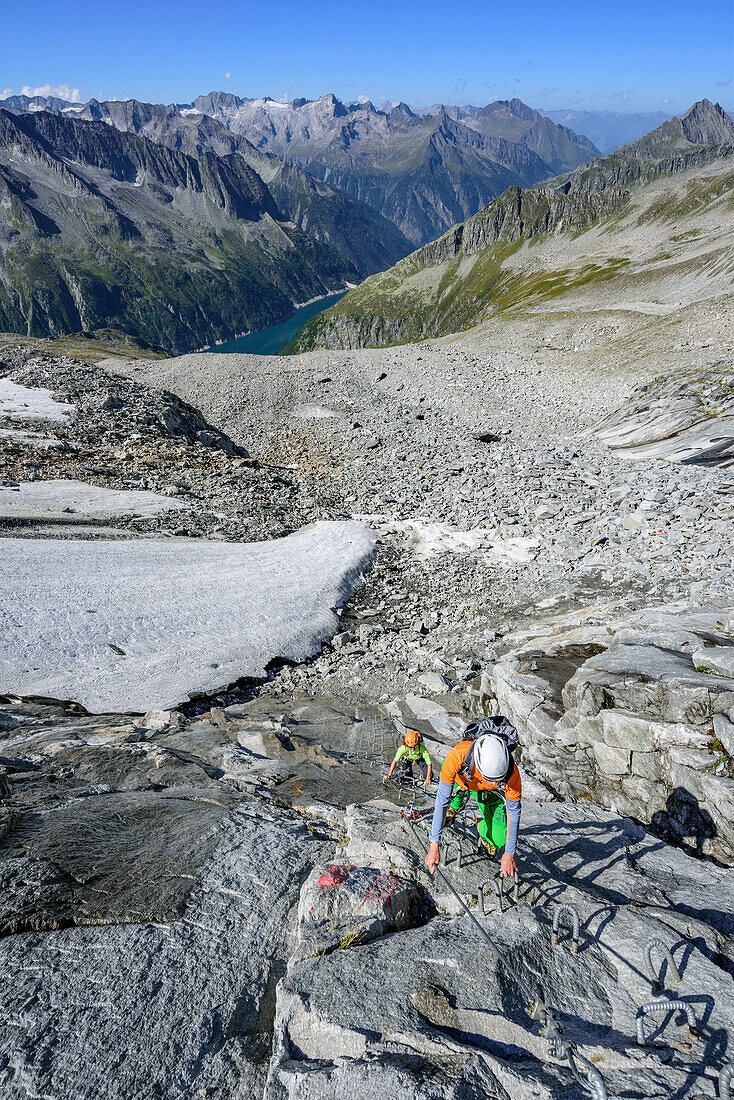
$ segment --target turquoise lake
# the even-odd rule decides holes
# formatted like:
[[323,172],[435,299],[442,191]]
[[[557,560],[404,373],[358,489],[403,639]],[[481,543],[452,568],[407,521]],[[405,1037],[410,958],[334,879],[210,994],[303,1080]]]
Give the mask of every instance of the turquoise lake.
[[301,307],[289,318],[277,324],[232,340],[204,349],[209,352],[220,353],[243,353],[263,355],[276,355],[304,324],[314,316],[338,302],[347,291],[342,291],[324,297]]

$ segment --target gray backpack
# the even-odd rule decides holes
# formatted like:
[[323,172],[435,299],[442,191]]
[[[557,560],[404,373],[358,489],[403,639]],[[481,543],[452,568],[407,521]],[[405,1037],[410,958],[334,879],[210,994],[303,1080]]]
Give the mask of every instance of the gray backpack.
[[[519,738],[516,729],[505,716],[491,716],[479,720],[470,725],[463,733],[462,740],[475,742],[478,737],[487,734],[491,734],[499,737],[506,742],[509,756],[508,768],[504,776],[497,780],[499,786],[504,785],[509,779],[515,767],[513,756],[513,751],[519,744]],[[470,778],[474,764],[474,758],[475,744],[471,745],[459,772],[466,778]]]

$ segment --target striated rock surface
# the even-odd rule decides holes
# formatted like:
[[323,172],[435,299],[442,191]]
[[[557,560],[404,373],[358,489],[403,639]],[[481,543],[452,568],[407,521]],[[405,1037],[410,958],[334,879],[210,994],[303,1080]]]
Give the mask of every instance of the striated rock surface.
[[[477,853],[469,821],[459,820],[442,864],[449,880],[508,960],[504,968],[440,876],[431,879],[421,868],[429,815],[401,816],[399,805],[372,796],[378,783],[369,763],[346,755],[356,714],[305,706],[297,718],[255,700],[153,728],[154,720],[82,717],[36,704],[0,705],[0,746],[11,780],[0,804],[0,962],[11,977],[0,992],[0,1085],[13,1100],[35,1092],[98,1100],[199,1091],[212,1096],[311,1097],[425,1096],[434,1100],[459,1100],[471,1090],[521,1098],[583,1095],[527,1014],[526,989],[556,1011],[567,1036],[601,1073],[610,1095],[657,1099],[675,1093],[713,1097],[733,1021],[728,962],[733,937],[734,873],[670,848],[631,822],[584,802],[525,802],[517,901],[511,889],[499,908],[495,864]],[[635,1044],[638,1005],[664,996],[682,999],[695,1015],[701,1037],[692,1047],[674,1013],[648,1020],[648,1051]],[[565,923],[555,948],[550,939],[556,905],[574,905],[580,920],[579,954],[571,955]],[[671,949],[682,985],[657,953],[649,965],[644,948],[653,937]],[[283,759],[300,786],[301,811],[289,809]],[[344,809],[338,803],[346,780],[363,783],[361,801]],[[314,786],[320,768],[320,797],[307,802]]]
[[[504,953],[512,973],[491,952],[478,929],[466,915],[435,917],[422,927],[292,966],[278,989],[274,1052],[266,1093],[267,1098],[395,1095],[456,1098],[473,1093],[514,1097],[579,1096],[566,1068],[548,1057],[546,1044],[529,1025],[523,982],[556,1008],[567,1034],[603,1076],[609,1095],[664,1096],[667,1089],[713,1096],[716,1068],[701,1063],[701,1055],[724,1037],[731,1024],[730,976],[716,963],[716,945],[731,935],[731,874],[677,855],[673,865],[666,850],[631,824],[582,804],[530,805],[526,811],[520,903],[505,902],[500,914],[493,890],[474,910],[482,927]],[[682,987],[671,986],[671,973],[662,966],[663,989],[702,1009],[702,1025],[708,1038],[684,1054],[681,1034],[671,1016],[654,1019],[669,1022],[664,1032],[648,1023],[655,1050],[646,1057],[633,1041],[638,1005],[649,999],[661,966],[658,956],[652,973],[645,958],[645,943],[656,935],[685,963]],[[419,861],[424,849],[393,811],[370,804],[373,846],[380,849],[380,832],[388,829],[384,856],[394,859],[391,838],[402,832],[403,850]],[[474,854],[445,869],[463,897],[470,903],[493,868]],[[558,948],[551,945],[551,922],[558,902],[573,904],[580,918],[581,938],[578,956],[568,953],[568,937],[562,931]],[[681,952],[680,936],[700,935],[694,950]],[[441,882],[422,877],[429,895],[445,890]],[[687,902],[677,876],[685,865]]]
[[610,447],[631,458],[652,457],[688,463],[726,467],[734,466],[734,363],[716,363],[711,365],[657,379],[637,387],[626,403],[599,423],[586,430],[587,438],[592,435]]

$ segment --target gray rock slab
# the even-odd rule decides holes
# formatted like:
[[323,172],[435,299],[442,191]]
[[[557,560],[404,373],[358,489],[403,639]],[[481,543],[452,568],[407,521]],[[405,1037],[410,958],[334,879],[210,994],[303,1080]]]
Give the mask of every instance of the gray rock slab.
[[[466,1096],[489,1096],[515,1100],[584,1096],[529,1020],[523,983],[557,1011],[566,1034],[601,1071],[610,1097],[661,1098],[671,1095],[713,1097],[728,1030],[734,1023],[730,976],[721,962],[734,926],[730,912],[734,890],[734,872],[686,857],[618,816],[581,804],[527,804],[519,849],[522,880],[537,885],[537,900],[522,891],[520,903],[484,915],[476,897],[481,868],[446,866],[446,872],[512,968],[507,971],[467,915],[437,916],[424,926],[294,965],[279,987],[273,1060],[265,1096],[270,1100],[295,1096],[318,1100],[342,1096],[376,1100],[388,1088],[391,1096],[451,1100]],[[643,1055],[634,1038],[638,1006],[653,998],[653,980],[661,979],[667,994],[690,1003],[700,1026],[702,1041],[686,1053],[674,1016],[647,1026],[654,1045]],[[373,844],[383,835],[386,857],[394,858],[393,835],[383,819],[386,809],[376,802],[353,813],[348,827],[371,832]],[[581,925],[580,952],[572,956],[564,923],[557,948],[551,944],[552,917],[559,902],[575,905]],[[654,936],[671,948],[684,982],[674,989],[661,955],[654,956],[654,973],[648,967],[644,948]],[[425,890],[439,903],[444,888],[439,879],[418,873]],[[413,840],[405,845],[420,857]]]
[[[180,787],[167,791],[103,791],[63,802],[50,812],[29,808],[4,841],[0,865],[0,935],[62,927],[68,925],[124,923],[154,919],[169,920],[179,917],[202,865],[212,856],[231,799],[210,787]],[[66,761],[76,764],[77,784],[83,773],[83,753],[65,752]],[[159,779],[171,781],[164,769]]]
[[716,646],[718,647],[704,647],[695,651],[692,655],[695,667],[711,671],[728,678],[734,679],[734,647]]
[[713,719],[714,731],[715,735],[724,747],[724,749],[731,759],[734,759],[734,723],[725,714],[716,714]]
[[39,1096],[85,1100],[167,1100],[172,1096],[199,1095],[239,1098],[261,1095],[270,1050],[274,986],[285,969],[288,920],[297,902],[300,883],[324,849],[292,815],[271,810],[261,802],[235,809],[223,819],[216,848],[188,882],[189,897],[179,919],[65,928],[43,934],[29,932],[0,939],[2,970],[15,980],[2,982],[0,1019],[0,1092],[8,1100]]
[[672,374],[638,386],[628,400],[616,411],[583,433],[586,437],[595,436],[608,446],[636,459],[661,458],[670,461],[691,462],[728,467],[734,463],[734,371],[731,365],[724,363]]
[[264,677],[266,664],[276,656],[298,661],[312,655],[337,630],[338,620],[332,609],[345,602],[371,563],[375,541],[368,527],[356,522],[321,522],[280,540],[249,544],[185,543],[145,540],[114,543],[68,540],[2,539],[3,584],[0,608],[0,692],[74,701],[93,712],[145,712],[173,707],[195,694],[210,693],[243,677]]

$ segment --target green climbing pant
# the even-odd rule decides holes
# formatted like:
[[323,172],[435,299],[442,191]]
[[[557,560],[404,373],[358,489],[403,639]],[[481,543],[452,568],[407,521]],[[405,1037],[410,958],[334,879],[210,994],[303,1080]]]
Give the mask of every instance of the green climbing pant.
[[464,806],[469,794],[477,803],[480,810],[480,815],[477,821],[477,830],[480,838],[497,848],[503,847],[506,843],[507,829],[507,818],[504,798],[500,795],[493,791],[469,792],[460,788],[452,798],[450,804],[450,809],[457,813]]

